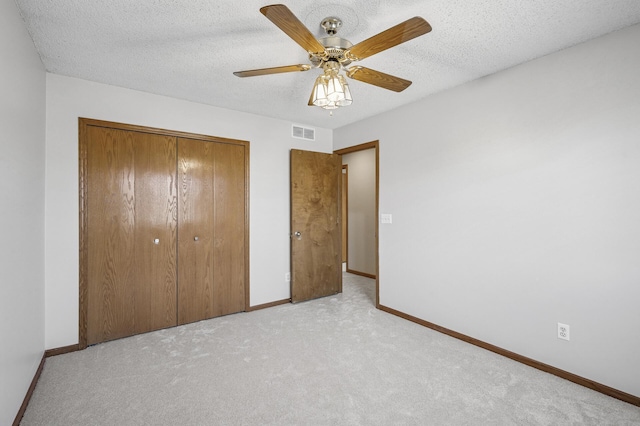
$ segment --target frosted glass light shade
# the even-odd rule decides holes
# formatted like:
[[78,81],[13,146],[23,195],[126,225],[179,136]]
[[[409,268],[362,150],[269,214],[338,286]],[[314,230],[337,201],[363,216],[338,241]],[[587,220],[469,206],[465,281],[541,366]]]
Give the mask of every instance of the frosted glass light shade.
[[335,69],[326,69],[324,73],[317,78],[314,84],[311,104],[327,109],[335,109],[339,107],[351,105],[352,99],[349,87],[343,75],[340,75]]
[[327,86],[325,80],[325,75],[320,75],[316,80],[314,85],[313,92],[312,104],[316,106],[322,107],[326,106],[329,102],[327,95]]

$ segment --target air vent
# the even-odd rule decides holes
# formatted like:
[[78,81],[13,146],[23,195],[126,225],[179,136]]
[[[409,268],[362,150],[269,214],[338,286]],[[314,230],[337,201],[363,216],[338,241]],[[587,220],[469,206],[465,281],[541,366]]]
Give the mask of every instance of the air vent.
[[292,136],[295,138],[309,140],[314,141],[315,139],[315,129],[302,127],[300,126],[293,125],[292,128]]

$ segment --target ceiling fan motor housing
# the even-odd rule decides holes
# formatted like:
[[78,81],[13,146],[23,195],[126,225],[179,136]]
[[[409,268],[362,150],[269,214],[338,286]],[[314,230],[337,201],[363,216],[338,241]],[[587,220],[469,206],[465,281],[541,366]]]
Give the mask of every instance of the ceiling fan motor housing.
[[351,42],[345,39],[335,36],[329,36],[319,39],[319,41],[325,48],[324,55],[320,56],[310,55],[310,60],[313,65],[317,67],[321,66],[325,61],[337,61],[343,66],[347,66],[352,62],[345,53],[345,52],[354,45]]

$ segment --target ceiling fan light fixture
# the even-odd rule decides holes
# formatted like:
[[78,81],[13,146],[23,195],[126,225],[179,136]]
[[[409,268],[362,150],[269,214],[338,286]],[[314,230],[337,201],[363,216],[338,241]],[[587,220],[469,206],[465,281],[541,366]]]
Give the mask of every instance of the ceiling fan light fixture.
[[312,95],[312,105],[321,107],[325,109],[337,109],[335,108],[351,105],[352,99],[349,87],[343,75],[339,74],[339,71],[334,68],[327,67],[322,75],[317,78],[314,84]]
[[329,104],[329,100],[327,94],[327,85],[325,79],[325,74],[318,76],[314,84],[313,91],[312,104],[316,106],[323,107]]
[[[340,75],[340,70],[345,68],[353,62],[361,60],[428,33],[432,30],[430,24],[419,16],[411,18],[354,45],[349,41],[336,35],[342,24],[341,19],[334,17],[327,17],[320,23],[328,36],[318,39],[314,36],[286,5],[274,4],[260,8],[261,13],[308,53],[311,65],[301,64],[233,72],[237,77],[247,77],[309,70],[313,68],[323,68],[323,73],[315,81],[308,105],[331,109],[352,105],[352,96],[344,75]],[[371,69],[360,66],[353,66],[346,71],[346,77],[400,93],[411,85],[411,81],[403,79]]]
[[327,99],[331,102],[335,103],[339,101],[344,98],[344,90],[340,80],[337,74],[330,74],[326,80],[327,82]]
[[339,107],[348,106],[352,104],[352,99],[348,83],[347,82],[343,75],[339,75],[338,78],[342,86],[342,91],[343,95],[336,103]]

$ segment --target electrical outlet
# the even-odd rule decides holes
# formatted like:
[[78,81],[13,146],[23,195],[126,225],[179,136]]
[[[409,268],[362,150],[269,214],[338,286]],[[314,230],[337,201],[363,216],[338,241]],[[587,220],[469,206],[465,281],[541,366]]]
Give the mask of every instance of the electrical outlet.
[[286,273],[285,274],[285,280],[286,282],[290,282],[290,273],[288,272]]
[[392,222],[392,214],[381,214],[380,217],[380,223],[385,224],[391,224]]
[[569,341],[570,339],[570,326],[566,324],[558,323],[558,338],[561,339]]

